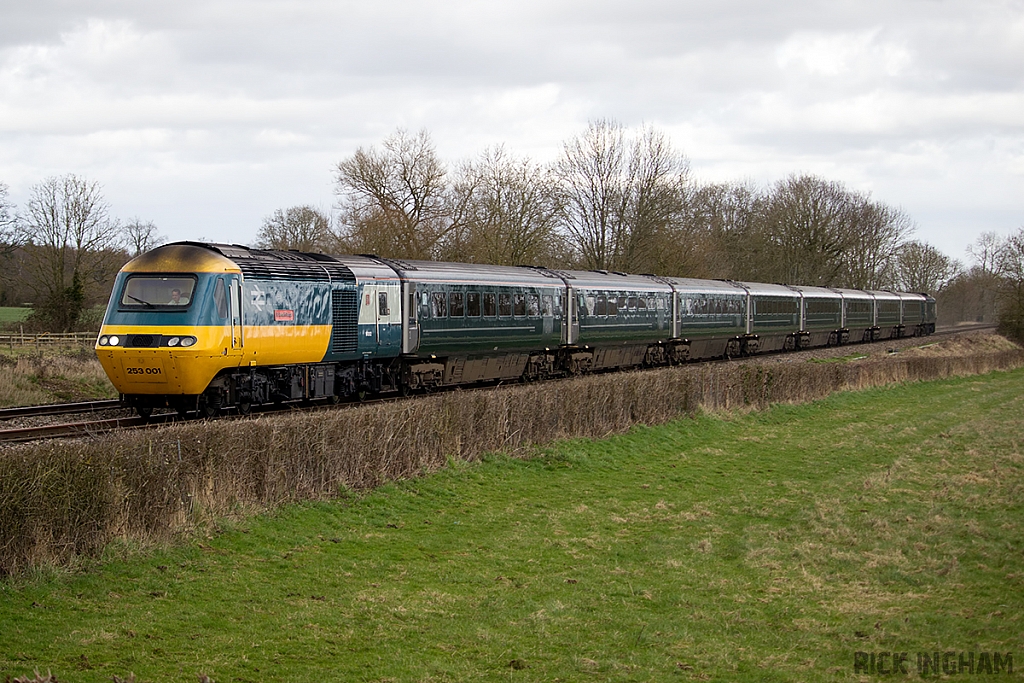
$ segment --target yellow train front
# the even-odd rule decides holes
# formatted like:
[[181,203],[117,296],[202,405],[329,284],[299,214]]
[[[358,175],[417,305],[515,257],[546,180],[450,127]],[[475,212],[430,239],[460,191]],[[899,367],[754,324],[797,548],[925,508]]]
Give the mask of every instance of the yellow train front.
[[[377,329],[391,328],[389,316],[394,316],[394,335],[398,335],[398,280],[391,268],[354,256],[351,263],[317,255],[262,251],[228,245],[177,243],[157,248],[128,262],[117,276],[96,347],[97,356],[125,403],[144,415],[163,406],[212,415],[228,405],[245,413],[252,404],[345,395],[379,388],[382,371],[397,357],[399,345]],[[359,335],[363,315],[377,312],[378,291],[394,305],[394,313],[365,327],[374,334]],[[362,290],[373,293],[374,306],[359,307]]]

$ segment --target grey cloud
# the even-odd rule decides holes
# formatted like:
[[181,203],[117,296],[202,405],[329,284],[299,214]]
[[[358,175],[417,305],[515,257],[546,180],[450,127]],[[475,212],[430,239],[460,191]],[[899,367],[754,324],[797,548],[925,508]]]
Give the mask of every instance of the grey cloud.
[[[178,226],[189,211],[157,200],[162,184],[211,204],[213,195],[182,179],[211,173],[228,203],[241,202],[251,185],[265,207],[223,212],[218,224],[253,232],[252,211],[267,212],[301,194],[301,185],[330,187],[330,164],[361,145],[374,144],[396,126],[431,129],[442,154],[456,158],[500,141],[545,159],[556,155],[559,141],[596,117],[613,117],[632,125],[646,120],[679,133],[673,141],[716,175],[769,179],[801,170],[822,172],[882,193],[898,204],[897,187],[927,216],[937,216],[925,196],[979,195],[964,181],[922,171],[935,163],[982,170],[999,191],[985,200],[1021,207],[1023,164],[1024,18],[1016,3],[919,0],[904,2],[790,2],[639,0],[525,0],[517,3],[405,0],[366,2],[239,0],[142,3],[133,0],[2,2],[6,5],[0,32],[0,140],[9,161],[0,161],[0,180],[22,186],[73,164],[109,178],[111,195],[129,185],[145,195],[144,177],[153,180],[152,201]],[[901,174],[922,173],[920,183],[900,182]],[[984,139],[1003,151],[986,159]]]

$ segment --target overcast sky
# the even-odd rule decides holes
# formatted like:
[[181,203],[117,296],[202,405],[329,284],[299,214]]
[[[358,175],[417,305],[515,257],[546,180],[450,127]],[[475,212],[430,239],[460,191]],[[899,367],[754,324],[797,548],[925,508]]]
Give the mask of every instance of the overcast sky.
[[847,0],[769,2],[706,0],[518,0],[514,2],[414,0],[181,0],[159,3],[134,0],[0,0],[0,176],[15,202],[23,206],[32,185],[49,176],[73,172],[100,182],[115,217],[153,220],[167,238],[251,243],[264,217],[279,207],[310,203],[329,210],[334,201],[332,168],[360,146],[375,145],[398,127],[429,130],[442,158],[456,162],[497,144],[541,162],[555,159],[563,141],[597,119],[614,119],[628,126],[651,124],[667,133],[701,181],[746,180],[764,185],[794,173],[815,173],[907,210],[917,223],[917,236],[959,259],[982,230],[1006,234],[1024,226],[1024,2]]

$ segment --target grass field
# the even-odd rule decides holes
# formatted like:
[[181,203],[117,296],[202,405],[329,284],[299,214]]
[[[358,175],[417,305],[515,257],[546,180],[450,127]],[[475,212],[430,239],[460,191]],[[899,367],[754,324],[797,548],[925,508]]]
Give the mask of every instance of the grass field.
[[0,307],[0,325],[8,323],[15,323],[23,321],[32,313],[32,309],[23,307]]
[[7,323],[20,323],[32,313],[32,309],[21,306],[0,306],[0,325]]
[[854,670],[855,652],[907,652],[908,677],[917,679],[917,653],[951,652],[1016,656],[1016,674],[984,675],[981,680],[1018,680],[1024,663],[1024,457],[1024,370],[986,376],[842,394],[811,405],[776,407],[761,413],[703,416],[608,439],[561,443],[523,461],[499,456],[333,503],[291,506],[180,547],[141,554],[127,547],[109,550],[107,560],[76,575],[41,575],[0,585],[0,674],[17,676],[50,669],[62,681],[105,681],[133,672],[144,681],[191,680],[204,673],[216,681],[572,681],[725,680],[758,681],[873,680],[886,677]]

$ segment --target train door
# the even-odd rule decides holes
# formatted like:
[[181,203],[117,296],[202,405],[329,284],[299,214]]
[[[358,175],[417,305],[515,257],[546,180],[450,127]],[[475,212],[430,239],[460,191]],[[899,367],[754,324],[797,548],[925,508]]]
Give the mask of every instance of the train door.
[[[540,296],[540,302],[541,308],[540,312],[542,317],[542,334],[546,336],[553,334],[554,326],[554,317],[553,296],[550,294],[542,294]],[[546,291],[541,289],[541,292]]]
[[378,346],[384,349],[390,348],[392,344],[391,335],[391,305],[392,303],[389,288],[382,285],[375,290],[376,304],[375,308]]
[[418,307],[416,284],[411,282],[403,282],[403,300],[405,304],[405,311],[403,327],[402,348],[402,353],[414,353],[419,347],[420,331],[418,321]]
[[567,287],[567,295],[565,299],[565,324],[563,336],[563,342],[566,344],[575,344],[579,338],[579,308],[577,300],[576,293],[572,287]]
[[672,310],[671,314],[672,324],[670,336],[673,338],[677,338],[681,337],[681,301],[682,295],[672,287]]
[[231,342],[227,355],[232,356],[242,356],[244,343],[244,322],[242,306],[242,289],[239,275],[228,275],[228,287],[229,319]]

